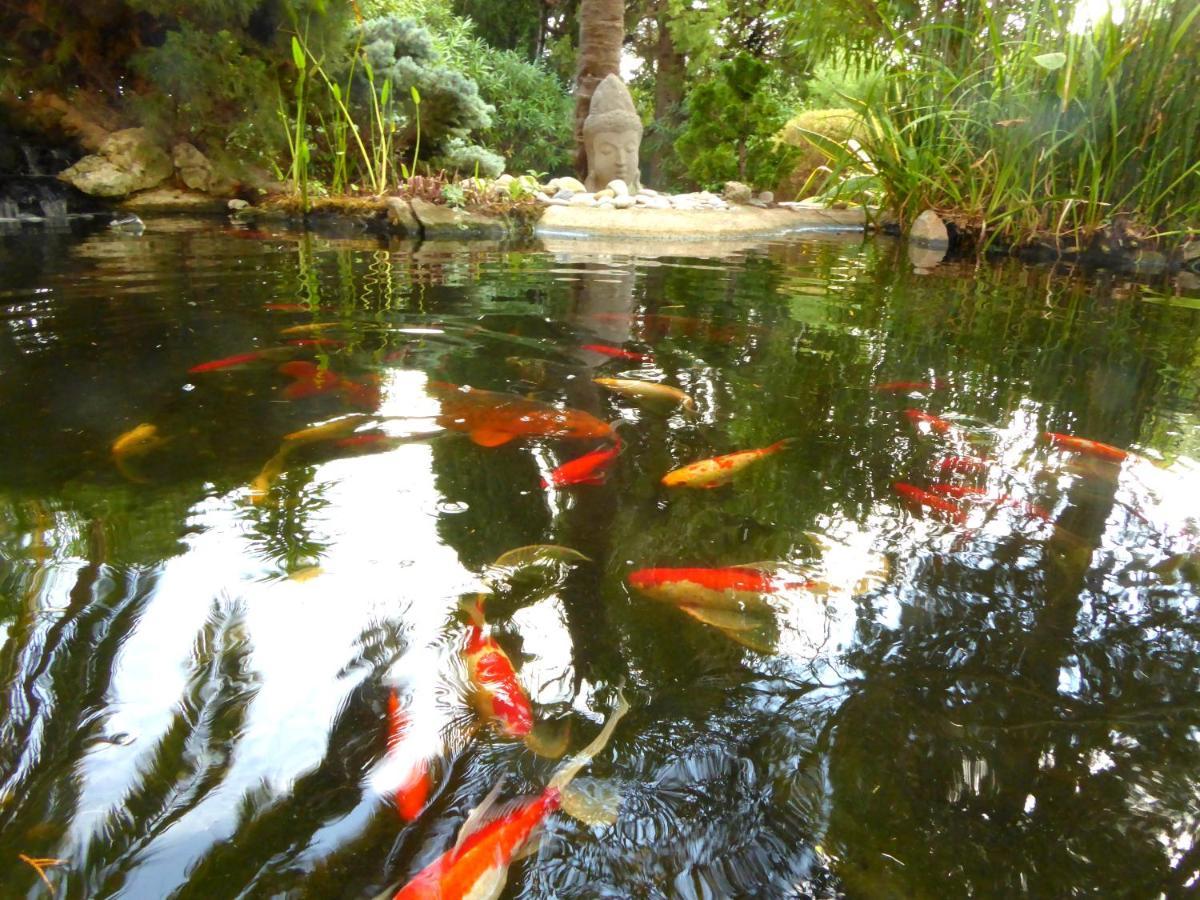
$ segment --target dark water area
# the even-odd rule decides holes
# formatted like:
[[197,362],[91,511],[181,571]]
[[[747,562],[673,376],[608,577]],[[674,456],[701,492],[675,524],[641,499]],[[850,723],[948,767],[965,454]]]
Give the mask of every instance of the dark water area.
[[[526,248],[473,244],[379,245],[168,219],[141,234],[8,232],[0,242],[0,894],[27,897],[346,897],[388,896],[453,845],[463,820],[501,780],[500,801],[540,793],[568,753],[592,740],[622,690],[631,709],[584,775],[621,795],[615,824],[585,824],[560,809],[546,819],[544,840],[510,869],[504,897],[730,897],[1161,896],[1196,890],[1200,864],[1200,288],[1004,265],[951,264],[916,271],[898,244],[825,234],[745,246],[627,245],[548,240]],[[510,658],[544,742],[520,739],[473,707],[469,606],[486,597],[484,631]],[[693,574],[671,599],[630,583],[635,571],[682,567],[759,577],[763,588],[714,613]],[[689,463],[791,439],[714,489],[664,486],[662,476]],[[602,482],[544,487],[558,465],[617,444]],[[566,438],[543,426],[549,407],[586,413],[606,431]],[[688,404],[610,391],[593,378],[640,380],[680,388]],[[428,771],[429,801],[407,822],[396,803],[414,771]],[[567,546],[531,561],[497,568],[506,551],[540,544]]]

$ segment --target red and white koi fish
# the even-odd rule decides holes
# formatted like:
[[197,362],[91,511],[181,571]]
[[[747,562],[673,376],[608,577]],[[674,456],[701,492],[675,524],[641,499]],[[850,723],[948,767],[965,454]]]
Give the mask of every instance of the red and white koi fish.
[[939,494],[957,499],[974,498],[982,497],[987,493],[984,489],[979,487],[945,484],[936,484],[931,486],[931,491]]
[[548,816],[563,805],[564,796],[577,773],[605,748],[619,720],[629,709],[624,697],[618,692],[617,703],[598,736],[586,747],[561,767],[541,794],[472,830],[470,820],[464,826],[456,845],[428,865],[395,895],[395,900],[480,900],[499,897],[503,890],[511,863],[535,843]]
[[1128,459],[1131,454],[1127,451],[1105,443],[1060,433],[1044,432],[1042,436],[1053,446],[1073,452],[1084,454],[1111,462],[1122,462]]
[[533,712],[530,699],[518,680],[510,658],[491,636],[484,634],[483,601],[481,596],[476,598],[470,614],[472,622],[468,629],[463,651],[463,655],[472,689],[472,703],[484,719],[495,723],[503,733],[511,737],[524,738],[533,730]]
[[942,459],[937,466],[938,472],[943,475],[954,473],[972,475],[984,474],[988,469],[990,464],[988,460],[982,457],[955,455],[951,455]]
[[651,363],[655,360],[652,355],[626,350],[622,348],[599,344],[583,344],[580,349],[608,356],[612,358],[641,363]]
[[1007,494],[996,497],[987,497],[984,489],[976,487],[957,485],[938,484],[931,486],[931,491],[941,495],[958,499],[969,499],[998,506],[1006,506],[1014,508],[1025,515],[1047,521],[1051,519],[1050,513],[1041,507],[1023,500],[1016,499]]
[[967,514],[954,501],[904,482],[894,482],[893,487],[900,497],[914,506],[930,509],[945,516],[957,524],[964,524]]
[[789,437],[763,448],[741,451],[722,455],[690,464],[670,472],[661,479],[662,484],[669,487],[716,488],[727,483],[747,466],[785,449],[793,441]]
[[947,434],[955,430],[956,426],[948,420],[922,410],[910,408],[904,410],[903,414],[919,431],[926,432],[930,431],[941,434]]
[[[406,821],[413,821],[418,817],[428,801],[432,783],[428,761],[424,759],[418,759],[402,777],[394,792],[394,801],[398,813]],[[397,753],[405,741],[411,725],[408,714],[401,706],[397,692],[393,689],[388,697],[388,718],[389,722],[388,743],[389,753]]]
[[933,391],[943,387],[944,383],[936,379],[925,381],[894,381],[879,383],[873,386],[873,390],[879,393],[906,393],[914,391]]
[[575,459],[567,461],[551,471],[549,479],[541,479],[541,488],[559,488],[581,484],[597,485],[605,482],[607,475],[607,471],[622,451],[623,445],[618,438],[613,446],[599,448]]

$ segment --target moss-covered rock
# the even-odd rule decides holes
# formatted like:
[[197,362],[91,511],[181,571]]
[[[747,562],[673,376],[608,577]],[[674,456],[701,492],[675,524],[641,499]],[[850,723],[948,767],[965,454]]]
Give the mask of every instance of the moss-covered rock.
[[800,154],[794,167],[776,186],[775,194],[785,200],[799,199],[801,190],[811,196],[820,186],[820,177],[809,180],[818,167],[826,164],[829,156],[821,148],[822,139],[842,144],[853,138],[861,141],[866,131],[866,123],[854,110],[842,108],[806,110],[791,118],[777,136],[778,140],[798,149]]

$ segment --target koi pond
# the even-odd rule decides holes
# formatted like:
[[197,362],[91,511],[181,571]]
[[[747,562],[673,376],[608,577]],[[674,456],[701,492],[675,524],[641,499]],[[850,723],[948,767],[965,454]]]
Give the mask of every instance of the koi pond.
[[759,244],[391,244],[165,219],[143,233],[15,231],[0,235],[0,879],[6,896],[77,898],[458,896],[456,889],[515,897],[727,898],[1170,895],[1196,888],[1200,861],[1200,286],[1187,280],[1148,284],[1008,263],[914,266],[903,247],[887,240],[819,233]]

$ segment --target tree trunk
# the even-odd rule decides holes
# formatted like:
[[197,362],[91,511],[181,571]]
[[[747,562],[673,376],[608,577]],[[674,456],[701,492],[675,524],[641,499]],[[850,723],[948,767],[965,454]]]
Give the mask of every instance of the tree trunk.
[[586,153],[584,149],[582,128],[590,107],[590,100],[596,86],[609,74],[619,74],[620,56],[624,35],[624,0],[581,0],[579,11],[580,38],[575,86],[576,105],[574,134],[576,147],[575,167],[579,179],[585,178],[587,170]]

